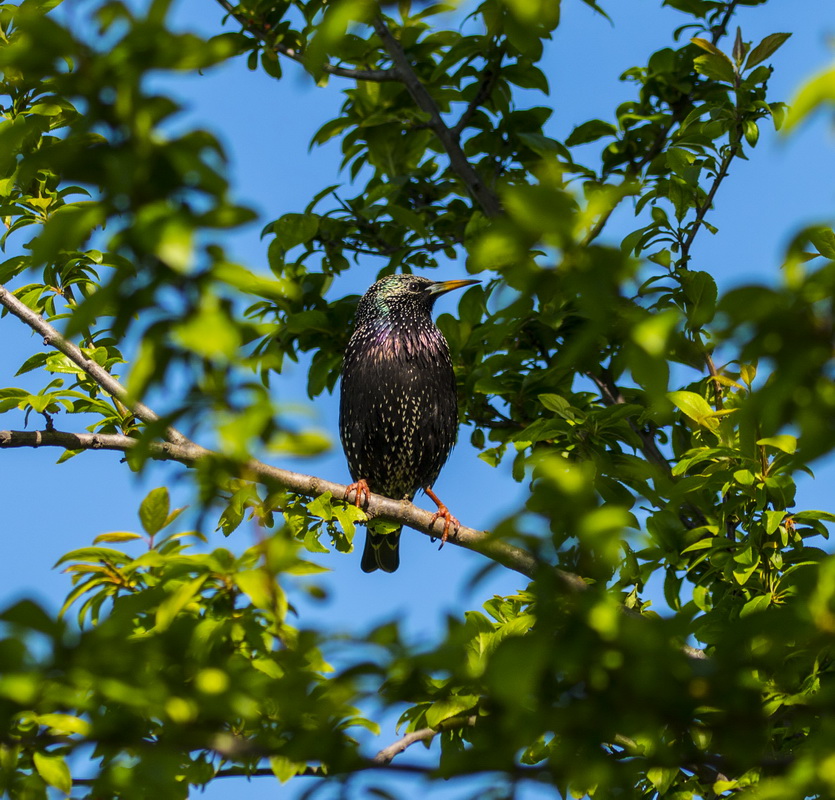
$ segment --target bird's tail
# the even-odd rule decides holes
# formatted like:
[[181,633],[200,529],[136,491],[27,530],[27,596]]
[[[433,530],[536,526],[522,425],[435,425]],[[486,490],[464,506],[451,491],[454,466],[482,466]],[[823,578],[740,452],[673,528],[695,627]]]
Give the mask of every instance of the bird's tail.
[[367,531],[364,549],[361,562],[361,568],[363,572],[369,573],[379,569],[388,573],[393,573],[398,569],[400,561],[399,552],[399,545],[402,528],[383,534],[376,533],[371,530]]

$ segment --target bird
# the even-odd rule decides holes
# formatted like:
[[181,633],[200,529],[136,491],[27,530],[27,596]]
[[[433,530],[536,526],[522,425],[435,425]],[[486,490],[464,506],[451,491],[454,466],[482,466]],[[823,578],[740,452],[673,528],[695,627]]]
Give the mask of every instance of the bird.
[[[354,329],[345,351],[341,377],[339,422],[340,436],[353,483],[348,486],[344,499],[348,500],[353,492],[356,506],[365,505],[371,492],[399,500],[411,500],[421,488],[438,507],[431,524],[443,519],[442,545],[447,539],[450,527],[456,532],[461,525],[431,490],[456,441],[459,422],[455,378],[447,341],[430,316],[438,296],[480,282],[476,280],[434,281],[421,276],[397,274],[384,277],[373,284],[358,302]],[[360,568],[365,572],[381,570],[392,574],[399,566],[399,544],[401,529],[387,533],[367,532]]]

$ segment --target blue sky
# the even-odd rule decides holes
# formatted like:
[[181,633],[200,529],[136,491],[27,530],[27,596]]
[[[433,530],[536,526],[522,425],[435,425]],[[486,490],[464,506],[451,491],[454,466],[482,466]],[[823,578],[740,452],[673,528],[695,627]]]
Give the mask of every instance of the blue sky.
[[[241,59],[199,76],[161,78],[158,83],[185,104],[184,127],[207,127],[220,138],[230,158],[230,173],[237,200],[258,210],[261,220],[223,242],[234,257],[254,270],[266,268],[266,242],[259,239],[260,226],[284,213],[301,211],[318,189],[348,178],[337,174],[340,157],[337,141],[308,152],[309,139],[322,124],[339,113],[341,81],[335,78],[327,88],[316,88],[298,64],[284,62],[285,77],[281,82],[247,70]],[[70,585],[51,565],[67,550],[87,544],[101,531],[137,529],[136,508],[147,491],[181,470],[165,467],[141,478],[134,475],[111,453],[85,453],[57,467],[55,450],[3,451],[5,477],[0,494],[5,513],[0,602],[27,595],[57,609]],[[832,224],[835,219],[835,140],[830,120],[820,116],[786,140],[766,129],[749,162],[737,161],[708,220],[719,227],[718,235],[701,234],[693,251],[693,268],[711,271],[722,288],[753,281],[777,282],[783,250],[797,228],[815,221]],[[406,532],[402,544],[402,567],[395,576],[359,572],[359,553],[327,556],[329,601],[315,605],[303,603],[303,624],[359,632],[386,619],[398,619],[414,641],[430,641],[449,613],[459,615],[496,593],[511,593],[525,584],[519,576],[495,572],[471,590],[470,578],[485,565],[479,556],[448,545],[440,554],[424,535]],[[589,117],[609,119],[616,104],[632,96],[632,87],[617,80],[620,74],[670,42],[670,31],[685,20],[676,10],[659,8],[656,0],[603,0],[613,25],[578,0],[564,0],[562,21],[542,66],[552,86],[550,99],[528,93],[522,101],[556,108],[548,132],[560,138]],[[765,7],[743,8],[736,18],[746,40],[758,41],[770,32],[791,31],[794,35],[772,59],[771,100],[788,100],[800,82],[835,59],[835,9],[830,0],[771,1]],[[465,525],[488,529],[521,499],[525,488],[511,481],[509,468],[492,469],[476,457],[464,432],[435,489]],[[304,369],[291,366],[276,384],[280,400],[305,404],[335,444],[331,453],[314,461],[289,466],[345,483],[349,476],[338,444],[336,399],[325,396],[311,406],[304,393]],[[4,347],[0,351],[0,385],[28,385],[13,375],[22,360],[41,348],[41,341],[9,316],[1,320]],[[177,0],[174,13],[179,26],[204,33],[220,31],[221,9],[208,0]],[[298,790],[261,779],[247,787],[226,780],[202,795],[213,800],[237,797],[296,797]],[[814,464],[818,479],[801,483],[798,507],[829,508],[835,465]],[[373,279],[378,264],[366,264],[351,273],[344,290],[361,293]],[[606,236],[615,242],[636,226],[626,205],[613,219]],[[425,791],[432,798],[461,798],[475,791],[472,783],[451,784]],[[225,546],[244,548],[253,543],[244,525]],[[176,500],[188,502],[188,482],[177,481],[172,489]],[[377,746],[385,746],[397,737],[389,718]],[[443,269],[443,278],[463,276],[463,262]],[[438,303],[438,311],[454,313],[456,299],[448,296]],[[22,419],[11,417],[1,427],[22,427]]]

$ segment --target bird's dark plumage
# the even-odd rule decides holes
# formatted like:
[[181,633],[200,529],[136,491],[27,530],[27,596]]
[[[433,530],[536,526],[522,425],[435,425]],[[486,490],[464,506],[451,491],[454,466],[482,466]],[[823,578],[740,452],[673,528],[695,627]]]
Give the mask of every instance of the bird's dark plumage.
[[[455,380],[447,342],[432,320],[431,310],[438,295],[477,281],[436,282],[419,276],[393,275],[376,282],[359,301],[355,329],[346,350],[342,373],[340,409],[340,435],[359,504],[362,492],[367,490],[396,499],[412,499],[419,488],[430,490],[456,441],[458,418]],[[395,571],[399,564],[399,531],[387,534],[368,532],[361,566],[364,571]],[[445,531],[453,519],[444,505],[439,504],[439,515],[446,520]]]

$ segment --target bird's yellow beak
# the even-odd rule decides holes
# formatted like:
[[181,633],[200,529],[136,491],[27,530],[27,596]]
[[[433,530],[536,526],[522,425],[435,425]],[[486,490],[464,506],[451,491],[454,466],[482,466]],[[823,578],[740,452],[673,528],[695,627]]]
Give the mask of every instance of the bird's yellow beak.
[[467,279],[462,280],[452,280],[435,282],[426,290],[428,294],[437,296],[459,288],[480,283],[480,280]]

